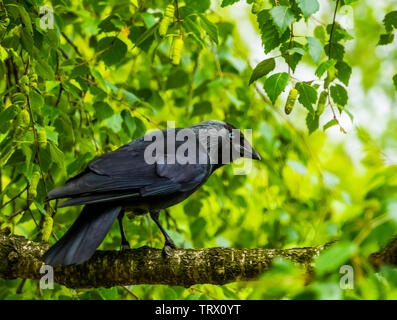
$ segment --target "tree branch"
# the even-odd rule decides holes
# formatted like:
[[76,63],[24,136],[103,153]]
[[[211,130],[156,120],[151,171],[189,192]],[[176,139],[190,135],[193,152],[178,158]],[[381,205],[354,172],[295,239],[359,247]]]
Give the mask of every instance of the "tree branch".
[[375,269],[379,269],[382,265],[391,265],[396,267],[397,265],[397,236],[395,236],[387,245],[378,252],[374,253],[371,254],[368,259],[370,263],[374,266]]
[[[312,247],[287,249],[244,249],[222,248],[194,249],[178,249],[173,251],[173,257],[164,257],[160,249],[145,247],[123,251],[97,251],[90,260],[80,265],[66,266],[57,266],[54,270],[54,282],[73,288],[110,287],[120,285],[145,284],[156,284],[175,285],[187,287],[196,284],[202,284],[206,283],[219,285],[237,281],[247,281],[255,279],[270,268],[272,259],[276,257],[283,257],[291,260],[310,270],[312,259],[328,246],[327,244]],[[45,264],[41,260],[42,255],[49,248],[49,244],[30,241],[21,236],[10,235],[8,230],[2,229],[0,233],[0,277],[6,279],[22,278],[39,280],[44,274],[40,274],[40,268]]]
[[328,59],[331,60],[331,56],[332,40],[334,30],[336,19],[336,15],[339,3],[340,0],[336,0],[335,8],[333,16],[333,20],[331,28],[329,42]]

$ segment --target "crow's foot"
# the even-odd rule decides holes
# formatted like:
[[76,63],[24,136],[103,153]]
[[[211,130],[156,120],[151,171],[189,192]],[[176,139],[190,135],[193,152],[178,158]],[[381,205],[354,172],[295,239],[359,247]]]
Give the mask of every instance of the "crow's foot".
[[120,248],[120,252],[127,250],[131,249],[130,248],[130,247],[129,243],[124,243],[122,244],[121,244]]
[[169,256],[171,257],[173,255],[172,252],[173,249],[177,249],[177,247],[172,240],[168,241],[167,241],[164,246],[162,252],[164,256]]

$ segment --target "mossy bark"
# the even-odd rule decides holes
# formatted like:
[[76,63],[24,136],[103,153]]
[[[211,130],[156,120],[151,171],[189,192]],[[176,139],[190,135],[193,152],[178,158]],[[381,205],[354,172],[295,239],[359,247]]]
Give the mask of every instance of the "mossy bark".
[[[118,285],[147,284],[162,284],[188,287],[195,284],[202,284],[206,283],[219,285],[231,282],[255,280],[261,274],[270,268],[272,259],[276,257],[284,257],[304,266],[306,270],[310,270],[310,266],[314,256],[324,249],[326,244],[313,247],[286,249],[239,249],[229,248],[181,249],[173,250],[170,257],[163,255],[161,250],[148,247],[144,247],[122,251],[97,251],[90,260],[80,265],[66,266],[57,266],[54,270],[54,281],[71,288],[110,287]],[[43,275],[39,270],[44,264],[41,258],[45,251],[49,248],[49,244],[30,241],[20,236],[11,235],[5,230],[0,230],[0,277],[7,279],[21,278],[28,279],[40,279]]]
[[397,236],[395,236],[387,245],[378,252],[374,253],[371,254],[368,259],[370,263],[374,266],[375,269],[379,269],[382,265],[388,265],[397,266]]

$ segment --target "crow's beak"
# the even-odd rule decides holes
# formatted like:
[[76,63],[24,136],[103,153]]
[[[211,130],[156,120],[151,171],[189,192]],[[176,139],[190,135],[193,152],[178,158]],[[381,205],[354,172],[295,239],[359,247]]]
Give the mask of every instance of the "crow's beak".
[[252,159],[257,160],[261,160],[261,156],[259,154],[256,150],[252,148]]
[[261,156],[259,154],[252,146],[248,144],[248,142],[247,141],[246,146],[240,146],[241,150],[241,154],[244,154],[243,158],[244,157],[249,159],[260,160],[261,160]]

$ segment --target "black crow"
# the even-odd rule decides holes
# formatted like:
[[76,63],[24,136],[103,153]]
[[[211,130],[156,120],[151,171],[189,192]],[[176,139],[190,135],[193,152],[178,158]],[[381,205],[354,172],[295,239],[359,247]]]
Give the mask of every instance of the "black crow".
[[177,248],[159,221],[159,212],[184,200],[199,188],[217,168],[238,158],[244,157],[260,160],[260,156],[251,146],[240,131],[231,125],[221,121],[210,120],[185,128],[178,128],[152,132],[132,141],[116,150],[103,155],[92,161],[82,173],[68,180],[66,184],[49,192],[48,199],[71,198],[62,203],[59,207],[85,205],[78,218],[60,240],[45,253],[44,258],[45,263],[52,266],[61,265],[79,264],[89,259],[103,240],[116,218],[119,222],[122,242],[121,249],[130,248],[125,237],[122,224],[122,219],[125,211],[131,211],[135,214],[143,214],[148,212],[165,237],[164,254],[170,254],[170,248]]

